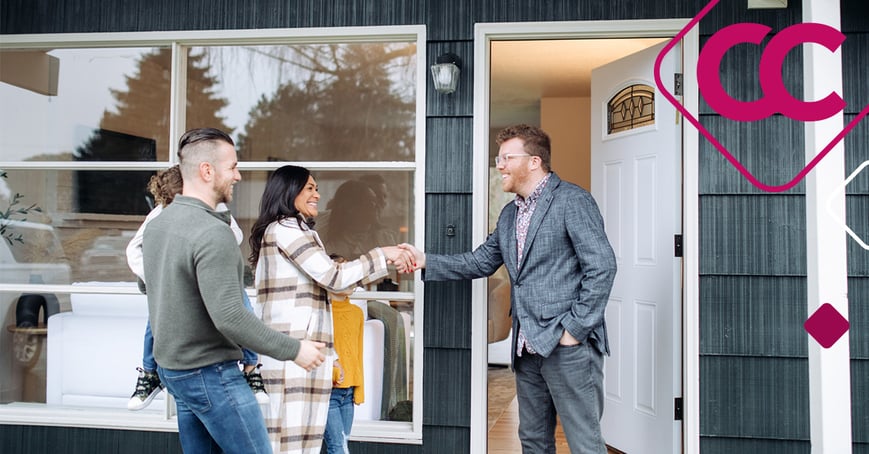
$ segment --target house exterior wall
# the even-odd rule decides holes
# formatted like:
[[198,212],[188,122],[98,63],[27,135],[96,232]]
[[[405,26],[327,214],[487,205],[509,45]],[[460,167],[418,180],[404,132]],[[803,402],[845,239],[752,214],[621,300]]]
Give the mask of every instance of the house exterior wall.
[[[700,318],[701,448],[704,453],[759,452],[810,452],[807,337],[801,325],[806,317],[805,183],[782,193],[766,193],[751,186],[707,141],[700,140]],[[428,59],[449,51],[465,60],[457,92],[447,97],[436,93],[430,81],[427,94],[426,251],[440,253],[460,252],[471,248],[474,23],[490,22],[605,20],[684,18],[693,17],[708,1],[612,0],[460,0],[456,1],[352,0],[187,0],[3,0],[0,4],[0,34],[330,27],[423,24],[428,28]],[[406,453],[467,452],[470,438],[470,320],[471,286],[469,282],[428,283],[425,288],[423,445],[352,443],[354,453]],[[777,115],[746,127],[723,118],[701,102],[701,121],[763,181],[786,182],[804,166],[802,125]],[[60,445],[68,452],[161,452],[181,452],[175,434],[35,426],[0,426],[0,452],[55,452]],[[869,452],[869,282],[869,253],[849,240],[850,334],[854,452]],[[869,65],[869,15],[865,0],[842,0],[842,29],[847,38],[842,48],[846,124],[869,100],[865,70]],[[779,31],[801,21],[801,2],[791,0],[785,10],[747,10],[744,1],[722,1],[700,24],[701,44],[721,27],[738,22],[759,22]],[[736,99],[758,99],[760,85],[746,68],[757,68],[761,50],[743,45],[727,55],[722,64],[723,84]],[[848,225],[869,240],[869,172],[864,176],[847,188]],[[869,122],[863,121],[846,139],[846,174],[869,158]],[[802,93],[802,51],[797,47],[786,60],[783,77],[792,93]],[[456,226],[454,237],[445,235],[446,225]]]

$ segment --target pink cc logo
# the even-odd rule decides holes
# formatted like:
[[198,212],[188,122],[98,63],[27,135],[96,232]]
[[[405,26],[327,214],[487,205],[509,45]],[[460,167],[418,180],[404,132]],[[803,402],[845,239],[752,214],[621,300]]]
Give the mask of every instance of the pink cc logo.
[[841,32],[824,24],[812,23],[803,23],[787,27],[772,38],[763,53],[759,65],[760,83],[764,96],[755,101],[743,102],[734,99],[728,95],[722,86],[720,78],[720,63],[726,52],[734,46],[741,43],[759,44],[771,30],[769,26],[753,23],[738,23],[724,28],[712,35],[698,56],[697,77],[698,86],[708,104],[719,114],[736,121],[757,121],[778,113],[797,121],[816,121],[828,118],[843,110],[847,104],[837,93],[831,93],[820,101],[808,102],[796,99],[787,91],[782,78],[782,65],[787,54],[795,47],[803,43],[817,43],[832,51],[836,51],[846,38]]
[[[846,104],[838,94],[831,93],[822,100],[811,102],[797,100],[786,90],[781,76],[782,64],[787,53],[801,43],[814,43],[822,45],[831,51],[837,50],[845,38],[841,32],[826,25],[813,23],[803,23],[788,27],[774,36],[765,49],[760,62],[759,74],[763,97],[755,101],[741,102],[730,97],[722,87],[719,74],[721,60],[726,52],[736,44],[745,43],[759,44],[770,31],[769,27],[753,23],[739,23],[721,29],[711,37],[698,56],[697,75],[698,86],[708,104],[722,116],[737,121],[756,121],[777,113],[802,122],[824,120],[844,110]],[[777,192],[788,190],[797,184],[869,113],[868,103],[813,159],[788,182],[781,184],[768,184],[757,179],[692,113],[688,111],[674,95],[668,91],[661,78],[661,64],[664,57],[721,0],[712,0],[662,49],[655,62],[654,71],[655,82],[660,92],[698,131],[706,139],[753,185],[764,191]]]

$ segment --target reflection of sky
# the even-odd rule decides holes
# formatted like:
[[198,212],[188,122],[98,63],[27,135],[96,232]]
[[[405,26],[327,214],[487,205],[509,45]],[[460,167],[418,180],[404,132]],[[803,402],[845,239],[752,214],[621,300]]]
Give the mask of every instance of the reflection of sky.
[[[109,90],[127,91],[126,77],[135,77],[138,72],[138,64],[143,54],[155,52],[153,48],[121,48],[117,49],[59,49],[48,52],[60,60],[58,96],[46,96],[0,82],[0,161],[20,161],[40,155],[52,155],[71,152],[91,136],[94,129],[98,128],[104,111],[108,108],[115,110],[115,99]],[[216,84],[212,89],[216,97],[227,99],[229,104],[218,113],[233,130],[236,141],[248,120],[250,111],[262,96],[271,97],[279,86],[288,82],[302,83],[311,73],[290,62],[294,56],[290,46],[219,46],[208,48],[209,52],[203,63],[210,65],[209,74],[216,79]],[[389,69],[394,91],[402,96],[414,95],[415,83],[413,63],[408,68],[393,62]],[[204,48],[195,46],[191,50],[192,55],[200,55]]]
[[134,75],[140,56],[152,49],[92,49],[88,50],[58,49],[48,53],[60,60],[58,96],[46,96],[0,82],[0,161],[19,161],[42,154],[70,153],[90,135],[93,129],[97,127],[104,111],[115,102],[109,89],[126,89],[125,75]]
[[[230,101],[218,114],[224,118],[227,125],[233,128],[232,138],[237,141],[248,119],[250,111],[262,95],[271,96],[281,84],[286,82],[288,74],[280,69],[280,65],[273,65],[269,58],[260,54],[264,47],[211,47],[204,61],[210,66],[209,74],[218,81],[213,89],[215,96]],[[191,55],[202,55],[204,48],[191,48]],[[254,49],[261,52],[252,51]]]

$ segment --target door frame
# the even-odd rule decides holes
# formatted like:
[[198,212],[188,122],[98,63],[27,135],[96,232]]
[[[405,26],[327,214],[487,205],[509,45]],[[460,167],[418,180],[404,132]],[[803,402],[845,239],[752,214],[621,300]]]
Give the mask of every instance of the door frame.
[[[643,20],[494,23],[475,23],[474,44],[474,123],[473,160],[472,241],[475,246],[481,244],[487,235],[488,191],[489,105],[491,42],[503,40],[674,37],[689,23],[690,19],[654,19]],[[682,322],[682,341],[683,453],[699,453],[699,320],[698,313],[699,291],[699,158],[699,133],[683,121],[682,194],[683,203]],[[471,389],[471,425],[470,452],[487,452],[487,282],[481,278],[472,282]],[[695,71],[699,50],[699,30],[695,27],[686,33],[683,39],[683,106],[691,115],[698,116],[698,91]]]

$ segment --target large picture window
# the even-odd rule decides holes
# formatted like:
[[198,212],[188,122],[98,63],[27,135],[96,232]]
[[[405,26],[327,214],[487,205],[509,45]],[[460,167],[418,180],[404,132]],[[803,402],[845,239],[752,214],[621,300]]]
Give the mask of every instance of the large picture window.
[[[126,409],[141,359],[147,305],[126,262],[126,245],[155,203],[145,187],[152,174],[177,163],[177,138],[189,127],[217,127],[231,134],[236,143],[241,174],[230,209],[247,237],[258,212],[260,199],[269,172],[287,163],[308,167],[319,184],[321,199],[316,228],[328,252],[354,258],[374,247],[405,242],[423,244],[425,84],[424,26],[402,26],[365,29],[291,30],[62,35],[34,35],[4,38],[0,46],[0,63],[16,63],[16,75],[4,71],[0,84],[0,263],[0,358],[9,366],[0,371],[0,421],[66,424],[78,426],[162,430],[175,430],[171,401],[160,400],[138,413]],[[387,278],[356,291],[351,299],[367,311],[366,407],[358,412],[351,439],[418,443],[422,438],[422,343],[422,292],[413,275],[401,275],[392,270]],[[103,358],[98,375],[86,373],[93,358]],[[252,276],[247,272],[248,293],[255,297]],[[244,258],[251,252],[246,240],[240,246]],[[22,316],[22,306],[35,313]]]

